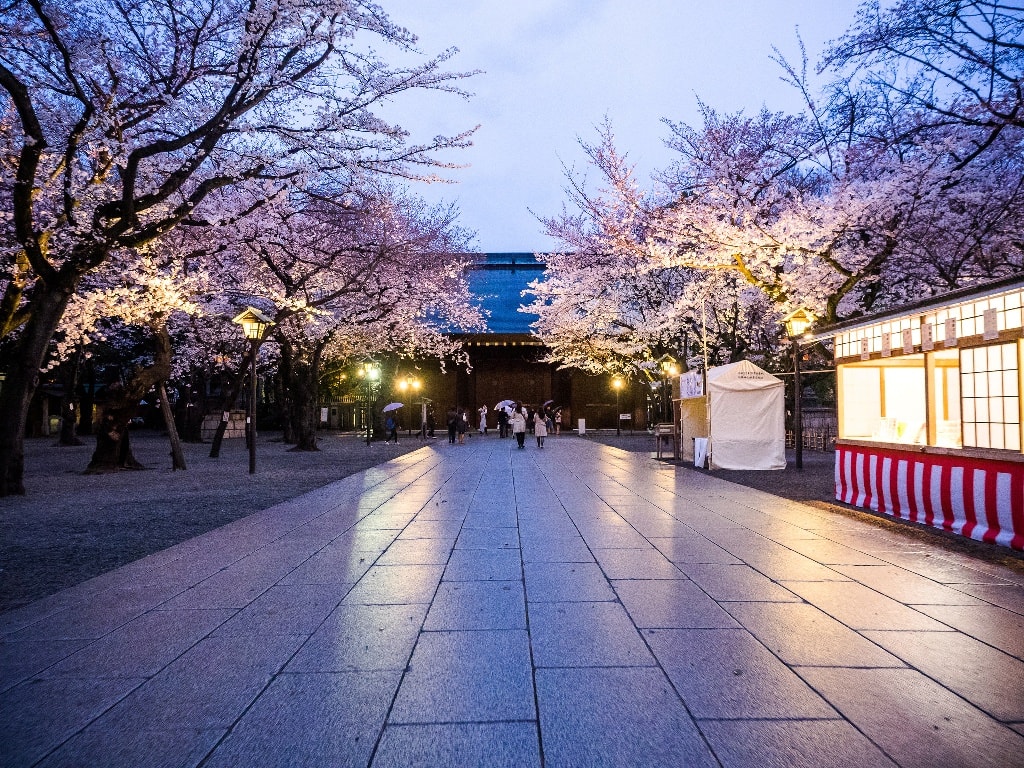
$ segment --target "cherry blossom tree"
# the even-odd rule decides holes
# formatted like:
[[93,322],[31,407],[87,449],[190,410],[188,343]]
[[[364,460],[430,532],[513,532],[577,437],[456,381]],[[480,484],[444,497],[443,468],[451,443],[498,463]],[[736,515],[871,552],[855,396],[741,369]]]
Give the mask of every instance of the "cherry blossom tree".
[[540,256],[547,267],[544,277],[530,284],[531,305],[523,310],[539,315],[533,330],[550,349],[549,360],[594,373],[612,372],[634,377],[650,370],[647,364],[667,353],[682,361],[707,356],[711,362],[728,362],[744,356],[760,357],[770,353],[773,340],[760,333],[766,315],[773,311],[763,291],[721,270],[702,270],[686,264],[656,263],[651,257],[650,241],[663,205],[639,187],[626,157],[616,150],[611,126],[606,122],[600,129],[600,143],[582,145],[605,186],[592,193],[583,180],[568,172],[568,194],[574,210],[542,221],[549,235],[564,244],[564,251]]
[[[778,317],[796,305],[807,305],[827,322],[1022,269],[1021,227],[1024,156],[1019,128],[1008,127],[968,167],[959,162],[980,140],[979,128],[956,126],[892,143],[844,130],[829,106],[819,109],[810,97],[806,114],[792,116],[761,110],[757,115],[721,114],[704,105],[701,126],[670,123],[669,145],[679,152],[679,160],[659,175],[653,192],[640,191],[606,127],[599,145],[585,148],[605,187],[593,196],[577,181],[568,188],[573,210],[545,221],[549,234],[560,239],[571,253],[545,257],[550,270],[534,288],[538,332],[553,345],[555,356],[591,370],[616,368],[615,358],[651,354],[635,334],[638,327],[649,341],[693,330],[695,312],[710,312],[725,344],[738,354],[770,354]],[[722,284],[722,275],[733,275],[754,290],[738,294],[734,278]],[[754,346],[743,340],[756,338],[766,343]]]
[[971,142],[957,155],[957,168],[964,167],[985,152],[1008,127],[1024,128],[1024,7],[1014,0],[902,0],[883,9],[879,0],[868,0],[859,7],[855,21],[848,31],[825,52],[819,70],[840,73],[839,91],[848,95],[847,106],[857,101],[913,115],[918,119],[904,124],[902,133],[882,135],[901,140],[939,128],[957,126],[973,128]]
[[286,440],[301,450],[316,450],[320,372],[325,359],[380,352],[441,357],[459,353],[459,344],[445,333],[449,330],[472,330],[482,325],[478,310],[473,307],[463,274],[469,263],[464,257],[471,235],[456,224],[457,211],[450,207],[431,208],[394,185],[375,185],[355,192],[294,200],[294,209],[276,208],[271,227],[264,216],[259,223],[246,220],[234,229],[233,242],[218,255],[228,267],[217,281],[231,295],[243,297],[274,320],[272,336],[278,346],[286,422]]
[[0,410],[0,494],[23,492],[23,437],[28,409],[53,335],[83,277],[121,250],[139,251],[184,222],[222,220],[217,191],[231,188],[250,200],[249,209],[230,212],[233,217],[266,207],[290,189],[331,185],[344,188],[354,177],[370,173],[424,178],[437,163],[435,150],[466,145],[468,134],[411,144],[405,131],[375,115],[376,106],[412,89],[458,92],[459,75],[443,69],[453,50],[412,67],[390,67],[371,47],[375,40],[399,51],[414,51],[415,36],[392,23],[378,6],[365,0],[297,0],[288,3],[211,0],[28,0],[0,5],[0,163],[0,194],[10,214],[2,219],[4,272],[0,327],[13,338]]
[[[96,446],[87,471],[94,472],[142,468],[132,453],[128,427],[143,397],[155,389],[162,401],[167,401],[164,387],[172,372],[173,352],[170,325],[175,315],[195,315],[200,309],[193,299],[206,289],[205,276],[200,272],[184,273],[178,265],[149,252],[143,255],[119,251],[97,270],[84,277],[79,291],[69,301],[68,308],[54,338],[52,365],[89,351],[98,342],[120,350],[117,378],[108,382],[107,393],[96,417]],[[185,468],[168,402],[163,402],[161,408],[171,437],[174,468]]]
[[[1017,268],[1021,252],[1008,241],[1020,218],[1019,145],[1006,143],[1006,150],[967,169],[956,169],[957,148],[972,140],[956,133],[896,151],[874,145],[842,144],[817,132],[814,121],[763,114],[751,119],[741,115],[720,116],[709,110],[701,128],[674,125],[670,144],[680,151],[681,160],[662,177],[674,200],[659,210],[653,227],[652,252],[659,263],[734,270],[782,307],[802,304],[813,308],[828,323],[854,312],[874,310],[900,303],[929,285],[947,288]],[[1016,181],[1008,170],[994,168],[989,159],[1017,171]]]

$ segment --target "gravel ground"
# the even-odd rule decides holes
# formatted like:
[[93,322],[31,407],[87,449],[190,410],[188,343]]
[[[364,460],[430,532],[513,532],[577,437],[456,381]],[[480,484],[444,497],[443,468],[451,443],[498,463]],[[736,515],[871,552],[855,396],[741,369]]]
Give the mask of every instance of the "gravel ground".
[[141,429],[132,435],[133,452],[146,469],[99,475],[82,475],[95,446],[90,437],[79,447],[55,447],[53,437],[26,440],[26,495],[0,498],[0,613],[53,593],[220,526],[423,446],[420,440],[403,436],[397,445],[374,442],[368,447],[359,435],[330,433],[321,436],[319,452],[290,452],[278,434],[263,433],[257,441],[257,474],[248,475],[248,452],[242,439],[225,440],[219,459],[209,459],[210,444],[184,444],[187,471],[172,472],[167,437],[159,433]]
[[[185,444],[187,471],[172,473],[166,436],[141,429],[133,434],[134,454],[147,469],[102,475],[82,475],[93,449],[91,441],[80,447],[56,447],[52,437],[26,441],[26,496],[0,498],[0,613],[18,607],[245,516],[421,447],[418,438],[402,436],[398,446],[374,442],[368,447],[359,435],[328,433],[321,436],[320,452],[292,452],[271,432],[258,439],[257,474],[248,475],[248,454],[242,440],[226,440],[219,459],[209,459],[209,444]],[[863,519],[956,552],[1001,563],[1024,572],[1024,555],[921,526],[900,522],[840,505],[833,500],[833,454],[806,452],[801,473],[793,468],[769,472],[715,471],[716,477]],[[589,432],[586,438],[635,452],[654,452],[653,438],[645,433],[617,436],[610,432]]]

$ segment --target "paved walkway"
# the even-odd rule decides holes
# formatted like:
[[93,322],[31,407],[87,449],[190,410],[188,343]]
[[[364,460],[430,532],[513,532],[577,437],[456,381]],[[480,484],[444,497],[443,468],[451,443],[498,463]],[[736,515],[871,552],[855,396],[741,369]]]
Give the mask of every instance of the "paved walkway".
[[938,550],[880,528],[578,438],[549,438],[544,451],[495,438],[428,447],[181,544],[0,618],[0,763],[5,766],[758,766],[1024,766],[1024,578],[1012,571]]

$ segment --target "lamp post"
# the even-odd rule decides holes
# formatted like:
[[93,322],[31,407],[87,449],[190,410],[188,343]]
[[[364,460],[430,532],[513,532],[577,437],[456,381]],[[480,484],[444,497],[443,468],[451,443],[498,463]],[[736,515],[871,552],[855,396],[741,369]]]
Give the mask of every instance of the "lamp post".
[[616,376],[612,381],[612,385],[615,391],[616,399],[616,432],[617,436],[621,436],[621,414],[619,413],[620,407],[620,391],[623,385],[623,382],[621,378]]
[[796,468],[801,471],[803,467],[802,448],[802,388],[800,372],[800,347],[799,340],[807,331],[816,319],[814,315],[801,306],[784,319],[787,334],[791,342],[792,348],[794,375],[794,408],[793,413],[795,460]]
[[[415,394],[420,391],[421,383],[418,379],[411,375],[407,375],[399,380],[397,385],[399,390],[402,394],[404,399],[404,394],[412,394],[415,398]],[[410,415],[407,429],[408,435],[411,436],[411,421],[412,417]]]
[[251,307],[247,307],[244,311],[231,320],[242,327],[245,337],[250,341],[250,387],[247,410],[246,433],[249,452],[249,474],[256,474],[256,359],[259,344],[266,330],[272,323],[271,318]]
[[370,446],[372,438],[372,421],[371,402],[373,390],[380,377],[380,370],[375,362],[370,361],[360,367],[357,372],[359,377],[363,379],[366,389],[366,445]]
[[672,357],[666,353],[659,360],[662,376],[662,422],[673,421],[669,395],[670,390],[669,385],[670,378],[678,374],[678,370],[677,361]]

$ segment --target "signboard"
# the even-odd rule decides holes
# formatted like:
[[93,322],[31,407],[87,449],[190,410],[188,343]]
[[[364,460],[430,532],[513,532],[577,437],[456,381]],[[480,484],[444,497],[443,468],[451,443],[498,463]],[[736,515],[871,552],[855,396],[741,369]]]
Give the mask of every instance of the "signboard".
[[983,311],[983,339],[988,340],[993,340],[998,338],[997,310],[994,308],[990,308]]
[[912,329],[910,328],[906,328],[902,330],[902,350],[904,354],[909,354],[913,353],[914,349]]
[[680,386],[680,398],[684,399],[689,398],[699,397],[703,395],[703,376],[698,372],[692,371],[680,376],[679,380]]
[[620,413],[619,416],[619,420],[622,421],[627,421],[631,420],[631,414],[629,413]]
[[956,318],[945,318],[944,325],[944,347],[953,347],[957,345],[957,333]]

